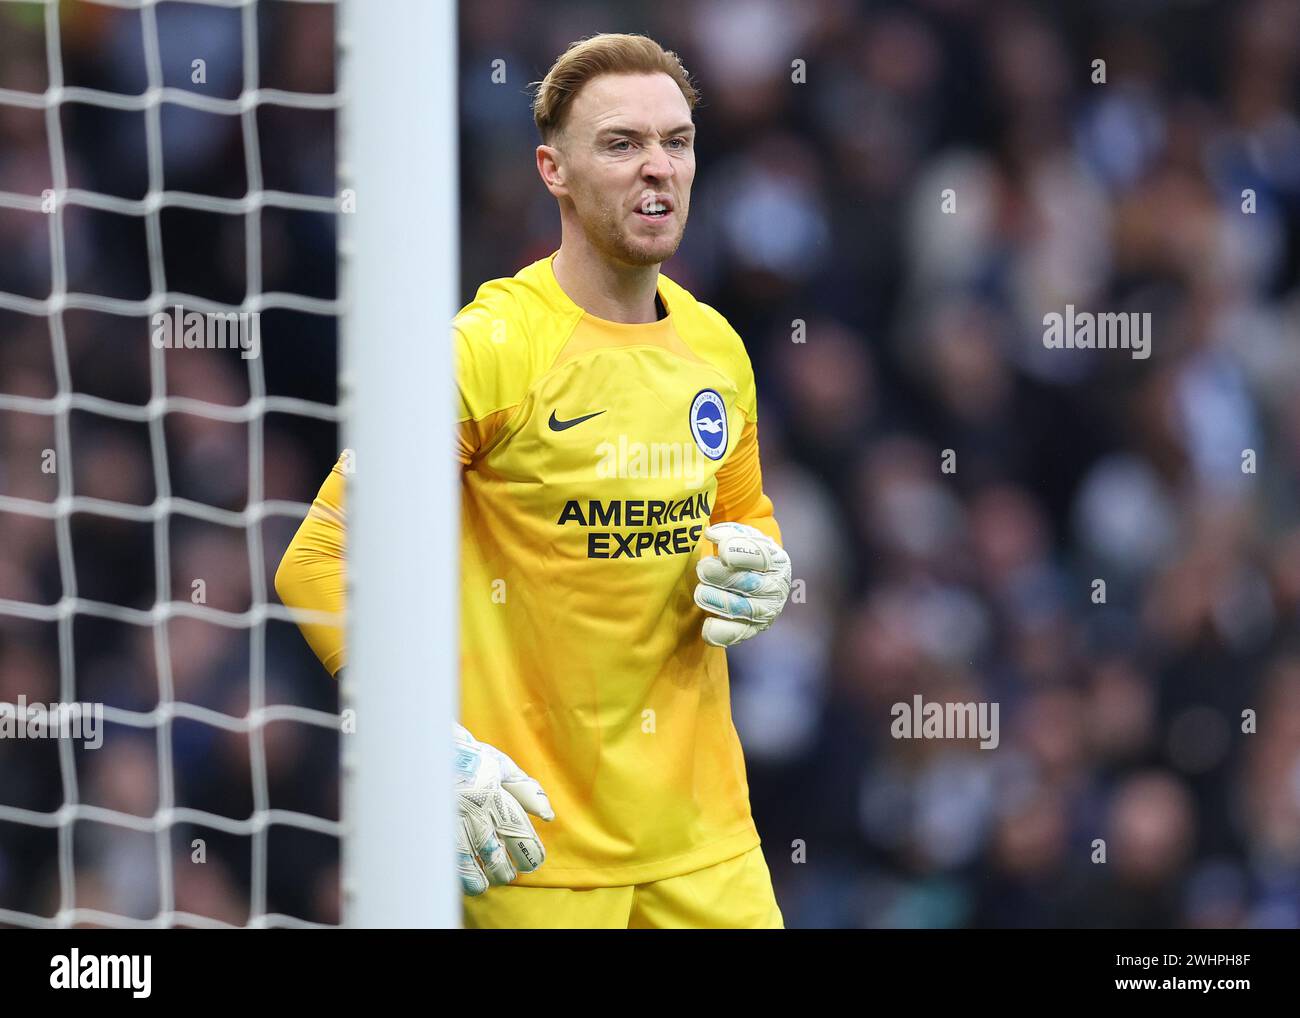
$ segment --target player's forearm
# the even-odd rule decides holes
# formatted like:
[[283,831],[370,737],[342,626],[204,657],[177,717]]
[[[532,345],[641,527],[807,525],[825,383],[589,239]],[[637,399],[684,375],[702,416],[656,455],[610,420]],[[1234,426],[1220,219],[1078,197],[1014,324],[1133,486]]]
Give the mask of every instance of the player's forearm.
[[313,651],[331,674],[337,673],[345,662],[344,629],[341,618],[346,601],[344,476],[340,460],[322,486],[280,563],[275,576],[275,586],[282,602],[288,607],[316,612],[330,612],[339,616],[339,622],[331,623],[302,619],[298,624]]
[[779,545],[783,544],[779,525],[775,517],[773,504],[768,496],[761,493],[752,503],[727,518],[715,513],[716,518],[713,522],[736,522],[752,526],[768,536]]
[[778,544],[782,543],[780,528],[775,518],[773,503],[763,490],[756,422],[747,422],[742,432],[733,456],[719,473],[717,492],[711,522],[737,522],[756,528]]

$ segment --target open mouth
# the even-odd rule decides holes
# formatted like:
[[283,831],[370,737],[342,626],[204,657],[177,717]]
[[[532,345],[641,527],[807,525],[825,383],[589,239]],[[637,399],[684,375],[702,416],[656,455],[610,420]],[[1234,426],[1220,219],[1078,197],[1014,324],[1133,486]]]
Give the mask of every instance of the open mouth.
[[661,221],[670,218],[673,213],[672,202],[658,197],[645,199],[637,209],[636,214],[641,218],[652,221]]

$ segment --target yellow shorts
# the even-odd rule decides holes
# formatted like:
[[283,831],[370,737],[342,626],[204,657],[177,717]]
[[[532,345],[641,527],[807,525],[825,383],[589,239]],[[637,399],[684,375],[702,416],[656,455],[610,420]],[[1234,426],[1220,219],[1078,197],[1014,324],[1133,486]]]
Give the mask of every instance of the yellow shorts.
[[463,899],[465,928],[784,928],[761,847],[756,847],[740,856],[687,874],[645,884],[584,889],[495,886],[482,895]]

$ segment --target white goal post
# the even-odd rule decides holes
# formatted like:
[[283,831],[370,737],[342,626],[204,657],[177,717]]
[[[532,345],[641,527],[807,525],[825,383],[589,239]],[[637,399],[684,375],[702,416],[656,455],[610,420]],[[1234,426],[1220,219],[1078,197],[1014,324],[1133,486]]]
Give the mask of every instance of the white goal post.
[[340,44],[344,92],[341,186],[355,191],[356,213],[340,215],[344,303],[342,400],[346,441],[357,457],[349,489],[350,649],[343,690],[345,708],[357,711],[356,733],[344,737],[344,924],[365,927],[457,926],[459,922],[450,783],[451,726],[458,689],[458,505],[453,455],[454,391],[449,323],[455,312],[458,277],[456,18],[454,0],[345,0]]

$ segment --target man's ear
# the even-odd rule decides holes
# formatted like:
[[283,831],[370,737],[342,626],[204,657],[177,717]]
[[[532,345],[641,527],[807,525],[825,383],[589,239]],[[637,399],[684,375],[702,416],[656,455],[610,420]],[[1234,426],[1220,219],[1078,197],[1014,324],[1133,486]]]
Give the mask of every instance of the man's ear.
[[553,196],[558,198],[567,195],[567,188],[564,182],[564,174],[561,163],[563,157],[561,151],[555,147],[543,144],[536,148],[536,160],[538,172],[548,190]]

